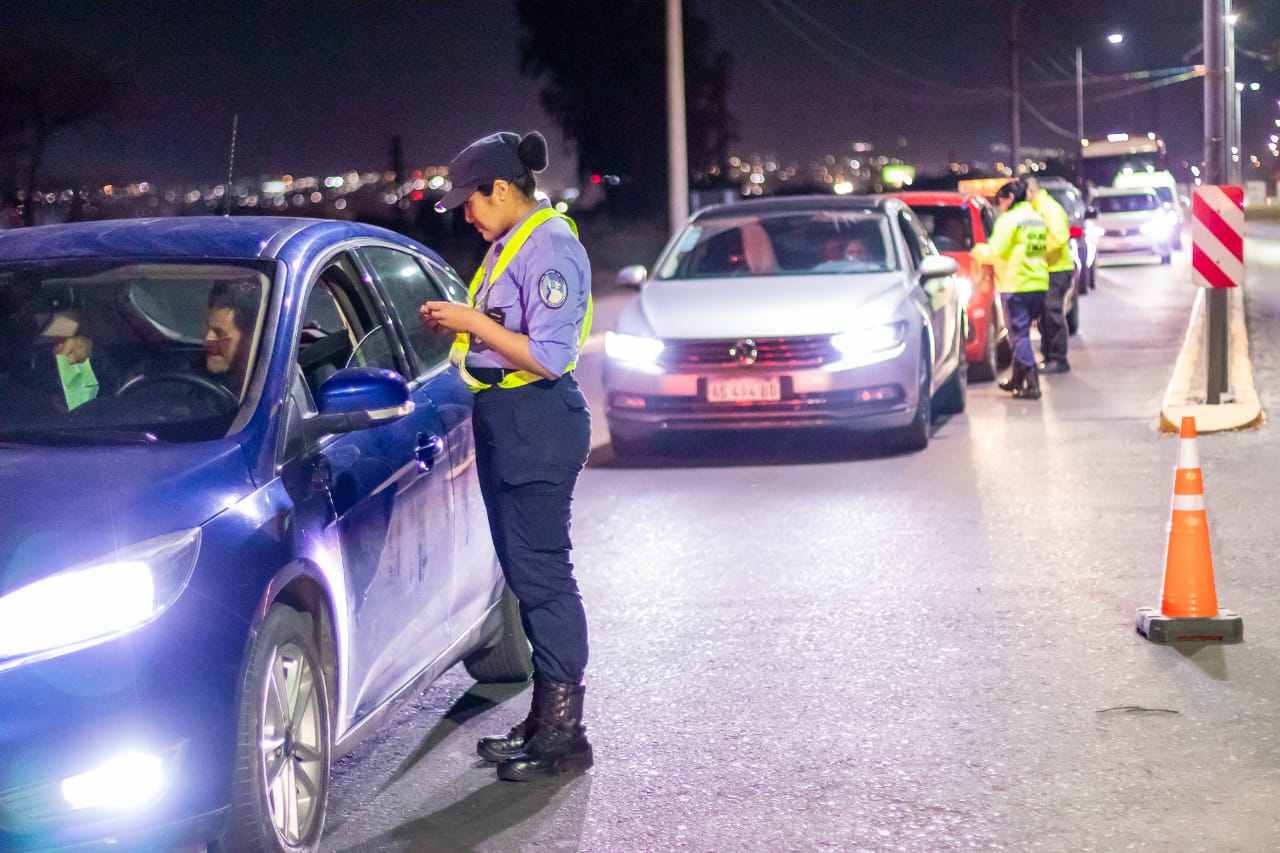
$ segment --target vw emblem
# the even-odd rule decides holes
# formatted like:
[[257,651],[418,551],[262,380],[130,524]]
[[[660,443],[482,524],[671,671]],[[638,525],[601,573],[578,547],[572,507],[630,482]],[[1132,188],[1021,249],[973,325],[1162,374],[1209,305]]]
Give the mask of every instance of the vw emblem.
[[757,360],[759,355],[755,341],[751,339],[745,339],[735,342],[729,349],[729,354],[740,366],[747,367],[753,365]]

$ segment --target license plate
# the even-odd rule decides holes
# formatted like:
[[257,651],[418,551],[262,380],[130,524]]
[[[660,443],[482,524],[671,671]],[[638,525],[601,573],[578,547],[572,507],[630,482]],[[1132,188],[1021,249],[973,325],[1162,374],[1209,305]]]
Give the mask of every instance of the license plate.
[[775,377],[736,377],[725,379],[708,379],[707,384],[707,398],[709,402],[718,403],[781,401],[781,381]]

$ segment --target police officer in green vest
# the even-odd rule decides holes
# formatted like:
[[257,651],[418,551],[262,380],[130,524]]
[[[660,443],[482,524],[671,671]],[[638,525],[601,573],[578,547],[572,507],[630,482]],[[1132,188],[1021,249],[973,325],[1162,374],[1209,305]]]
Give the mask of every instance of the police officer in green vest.
[[1070,370],[1068,358],[1069,331],[1065,315],[1066,295],[1071,287],[1075,263],[1070,244],[1070,224],[1066,211],[1048,191],[1044,191],[1035,177],[1027,178],[1028,201],[1045,222],[1047,229],[1046,260],[1049,276],[1049,286],[1038,322],[1043,360],[1039,366],[1040,371],[1046,373],[1064,373]]
[[436,206],[440,211],[463,205],[466,218],[491,245],[470,286],[470,306],[434,301],[421,306],[421,320],[431,328],[456,333],[451,359],[475,397],[473,419],[478,473],[496,551],[508,585],[519,601],[522,621],[532,647],[534,674],[531,708],[525,720],[503,736],[481,738],[476,750],[483,759],[496,763],[500,779],[524,781],[588,769],[594,760],[582,721],[585,670],[588,658],[587,619],[570,557],[570,507],[574,486],[591,447],[588,406],[572,372],[591,327],[590,266],[573,221],[535,199],[536,176],[548,163],[546,140],[536,131],[523,136],[503,131],[476,140],[456,156],[449,167],[452,188]]

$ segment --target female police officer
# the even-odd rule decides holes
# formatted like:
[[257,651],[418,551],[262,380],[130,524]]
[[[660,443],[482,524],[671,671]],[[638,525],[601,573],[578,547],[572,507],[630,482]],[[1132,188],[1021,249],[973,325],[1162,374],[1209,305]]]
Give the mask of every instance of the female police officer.
[[470,285],[470,306],[432,301],[420,308],[422,320],[431,328],[457,333],[450,357],[475,395],[473,419],[478,472],[494,543],[508,585],[519,601],[521,618],[533,649],[534,687],[529,716],[505,736],[483,738],[476,747],[481,758],[498,763],[499,778],[520,781],[587,769],[594,761],[582,722],[583,678],[588,655],[586,617],[570,558],[570,505],[575,482],[590,449],[590,421],[585,399],[571,373],[591,325],[590,266],[573,222],[534,198],[535,174],[547,166],[547,145],[542,135],[501,132],[479,139],[460,152],[449,165],[452,188],[437,205],[440,210],[464,205],[466,218],[492,245]]
[[991,264],[995,270],[997,287],[1001,294],[1013,353],[1012,375],[997,384],[1018,399],[1039,399],[1041,395],[1034,353],[1030,340],[1031,320],[1040,316],[1049,282],[1046,254],[1048,234],[1045,222],[1027,200],[1027,183],[1021,179],[1005,183],[997,192],[996,199],[1001,211],[988,242],[975,247],[971,254],[978,263]]

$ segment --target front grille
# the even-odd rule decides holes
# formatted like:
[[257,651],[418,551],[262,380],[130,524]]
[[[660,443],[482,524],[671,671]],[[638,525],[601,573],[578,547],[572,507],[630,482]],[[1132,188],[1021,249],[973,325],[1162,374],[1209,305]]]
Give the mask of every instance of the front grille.
[[1136,236],[1141,234],[1141,230],[1137,228],[1132,229],[1106,229],[1105,233],[1106,236],[1117,237]]
[[755,354],[754,366],[801,368],[816,367],[835,359],[829,336],[758,338],[687,341],[666,341],[659,364],[668,371],[694,370],[743,366],[744,362],[734,353],[752,349]]

